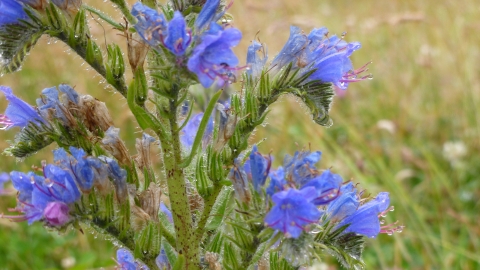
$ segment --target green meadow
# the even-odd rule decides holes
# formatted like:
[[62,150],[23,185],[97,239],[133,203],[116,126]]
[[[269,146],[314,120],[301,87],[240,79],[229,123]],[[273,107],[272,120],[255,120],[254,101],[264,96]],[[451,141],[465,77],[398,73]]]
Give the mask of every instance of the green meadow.
[[[451,0],[432,1],[396,0],[388,1],[278,0],[262,1],[246,0],[235,2],[229,11],[234,17],[233,25],[243,32],[244,38],[236,50],[243,63],[248,43],[255,38],[267,44],[271,60],[288,38],[290,24],[298,25],[308,33],[312,28],[326,26],[333,35],[347,32],[345,40],[362,42],[362,48],[351,56],[354,66],[359,67],[370,61],[369,71],[374,79],[351,84],[343,97],[336,97],[330,113],[334,123],[330,129],[316,125],[303,104],[293,97],[283,97],[273,107],[265,126],[258,129],[251,139],[252,144],[263,141],[259,147],[262,152],[271,152],[275,159],[274,166],[280,165],[285,154],[304,149],[321,150],[323,155],[320,168],[330,168],[348,180],[360,183],[358,187],[373,196],[380,191],[388,191],[395,210],[386,217],[386,224],[398,221],[406,227],[402,232],[390,236],[385,234],[367,241],[364,257],[368,269],[480,269],[480,228],[478,224],[480,208],[480,49],[480,5],[474,0],[455,1]],[[99,76],[61,42],[42,38],[30,54],[20,72],[0,77],[0,84],[11,86],[16,94],[33,105],[42,88],[65,83],[73,85],[78,92],[91,95],[107,103],[116,126],[121,128],[121,137],[126,140],[131,154],[135,154],[134,142],[140,131],[123,97],[108,88]],[[47,232],[40,224],[30,225],[0,219],[0,269],[98,269],[102,267],[114,267],[114,247],[99,235],[71,230],[61,235]],[[0,171],[29,170],[32,165],[40,166],[41,159],[52,161],[52,146],[21,162],[11,157],[2,156]],[[98,43],[104,44],[105,37],[116,42],[125,43],[123,36],[106,25],[102,28],[93,14],[89,21]],[[85,0],[87,4],[103,9],[119,21],[124,21],[110,4],[96,0]],[[14,196],[1,196],[0,213],[16,205]],[[13,129],[0,133],[0,148],[5,148],[16,133]],[[331,258],[326,257],[331,269],[340,269]],[[5,99],[0,97],[0,112],[6,107]]]

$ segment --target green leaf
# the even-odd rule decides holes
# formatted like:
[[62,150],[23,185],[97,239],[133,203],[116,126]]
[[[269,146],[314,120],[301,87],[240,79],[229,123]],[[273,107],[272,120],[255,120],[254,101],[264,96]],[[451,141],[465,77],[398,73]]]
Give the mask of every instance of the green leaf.
[[188,166],[196,155],[197,152],[201,144],[205,130],[208,124],[209,120],[210,117],[216,104],[222,93],[221,89],[213,96],[208,105],[205,111],[201,121],[195,138],[194,141],[190,155],[180,164],[180,167],[184,168]]
[[221,225],[224,218],[228,212],[228,207],[227,207],[233,200],[233,190],[230,188],[224,188],[220,193],[215,203],[211,212],[211,217],[206,226],[206,230],[215,230]]

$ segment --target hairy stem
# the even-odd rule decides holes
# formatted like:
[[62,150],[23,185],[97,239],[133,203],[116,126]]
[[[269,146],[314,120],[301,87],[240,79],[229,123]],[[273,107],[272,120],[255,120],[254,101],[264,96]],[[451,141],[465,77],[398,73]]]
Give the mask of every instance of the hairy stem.
[[192,270],[199,269],[199,246],[191,239],[195,239],[193,224],[188,198],[184,172],[180,165],[182,161],[181,156],[181,151],[177,120],[176,115],[176,98],[170,101],[170,110],[169,129],[172,134],[171,139],[162,141],[162,145],[164,164],[167,180],[170,201],[171,205],[176,236],[176,248],[177,252],[185,257],[185,262],[184,269]]

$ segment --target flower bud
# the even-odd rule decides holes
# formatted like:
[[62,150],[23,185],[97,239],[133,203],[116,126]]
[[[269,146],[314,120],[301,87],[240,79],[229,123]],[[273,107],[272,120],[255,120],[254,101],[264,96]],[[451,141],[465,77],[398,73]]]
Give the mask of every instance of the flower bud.
[[54,201],[56,202],[51,202],[47,204],[46,208],[44,210],[44,216],[50,225],[57,226],[61,226],[67,223],[70,219],[69,213],[69,209],[68,205],[62,202]]

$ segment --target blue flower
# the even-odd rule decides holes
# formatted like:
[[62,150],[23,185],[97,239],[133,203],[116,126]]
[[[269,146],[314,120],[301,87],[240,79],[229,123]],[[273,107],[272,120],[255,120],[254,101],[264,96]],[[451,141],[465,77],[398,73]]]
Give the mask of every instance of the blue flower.
[[216,21],[218,16],[215,16],[215,15],[220,3],[220,0],[207,0],[197,18],[195,22],[195,27],[197,30],[197,32],[206,27],[207,28],[209,27],[211,23]]
[[272,228],[280,231],[285,234],[286,237],[298,238],[304,230],[306,225],[317,222],[321,215],[322,214],[312,202],[316,197],[316,190],[312,186],[301,190],[291,189],[279,192],[273,195],[272,200],[275,204],[265,218],[266,225]]
[[343,181],[340,175],[334,174],[329,170],[325,170],[321,175],[316,177],[308,182],[304,185],[303,185],[302,189],[309,187],[314,187],[317,192],[317,196],[312,202],[316,205],[323,205],[328,203],[333,200],[339,195],[340,187]]
[[146,6],[139,2],[138,2],[132,6],[132,15],[135,16],[138,22],[134,26],[138,33],[151,47],[156,48],[161,45],[163,45],[164,40],[167,33],[167,22],[163,14],[159,14],[157,11]]
[[229,81],[232,76],[232,71],[234,71],[239,62],[231,48],[238,44],[242,36],[241,32],[235,28],[231,28],[223,30],[218,28],[219,26],[213,23],[209,31],[204,33],[199,44],[197,44],[187,64],[189,70],[197,75],[198,79],[203,86],[207,88],[211,86],[217,77],[219,84],[223,84]]
[[173,19],[169,22],[168,27],[168,33],[166,38],[164,42],[166,48],[170,50],[174,54],[177,56],[180,56],[184,54],[191,41],[191,35],[186,28],[186,24],[185,20],[182,15],[179,11],[175,11]]
[[[382,192],[378,194],[376,198],[368,202],[361,206],[352,214],[343,219],[336,227],[340,227],[349,224],[349,226],[345,229],[344,233],[351,232],[364,235],[368,237],[374,238],[381,232],[381,228],[379,219],[379,215],[386,211],[389,206],[390,201],[389,198],[389,194],[386,192]],[[346,199],[344,202],[348,202]]]
[[301,152],[296,152],[294,156],[286,155],[284,159],[285,178],[289,181],[296,184],[300,187],[306,183],[319,175],[319,173],[314,165],[320,160],[321,156],[321,152],[319,151],[312,152],[308,151],[303,151]]
[[139,264],[141,263],[136,262],[134,256],[126,249],[121,248],[117,250],[117,261],[121,270],[125,270],[150,269],[144,265]]
[[269,187],[266,189],[266,193],[270,196],[272,196],[276,193],[284,190],[287,183],[285,179],[284,169],[280,166],[278,169],[269,173],[270,181]]
[[17,1],[13,0],[0,0],[0,27],[10,24],[17,24],[22,20],[28,20],[29,18],[27,14],[24,10],[24,6]]
[[249,165],[251,174],[254,187],[257,192],[260,192],[260,187],[264,185],[270,169],[272,160],[271,156],[263,156],[258,150],[257,146],[255,144],[250,155]]
[[17,97],[13,94],[11,89],[4,86],[0,86],[0,91],[3,92],[6,98],[9,103],[6,110],[4,115],[0,114],[0,122],[3,126],[2,129],[8,129],[15,126],[21,127],[25,127],[30,122],[40,125],[40,123],[44,123],[44,121],[37,111],[30,105]]
[[[192,148],[197,133],[202,119],[204,114],[205,113],[198,113],[191,118],[184,127],[181,131],[180,138],[182,145],[188,149]],[[213,131],[213,118],[209,118],[204,134],[202,138],[202,143],[204,149],[212,139]]]
[[[247,70],[247,74],[252,76],[254,78],[259,77],[268,59],[267,53],[264,46],[256,41],[253,41],[251,45],[248,47],[247,56],[246,62],[249,69]],[[259,51],[263,52],[263,57],[260,57],[258,54]]]
[[290,64],[291,63],[296,64],[304,50],[308,41],[307,37],[305,35],[300,28],[291,25],[290,30],[290,34],[289,38],[284,46],[277,56],[272,61],[271,65],[276,67],[278,70]]
[[326,210],[326,219],[332,222],[336,223],[341,221],[348,216],[352,215],[358,208],[360,203],[356,191],[351,182],[341,187],[339,196],[329,204]]

